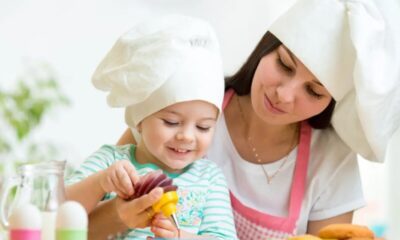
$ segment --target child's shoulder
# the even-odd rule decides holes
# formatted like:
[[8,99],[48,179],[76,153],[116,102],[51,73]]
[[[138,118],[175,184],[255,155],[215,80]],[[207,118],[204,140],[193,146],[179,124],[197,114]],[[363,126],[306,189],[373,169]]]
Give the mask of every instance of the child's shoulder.
[[205,157],[200,159],[199,159],[193,162],[192,166],[194,166],[206,168],[219,168],[217,164],[213,161]]
[[197,172],[197,173],[202,175],[202,176],[206,175],[210,176],[214,175],[218,175],[222,174],[222,172],[218,165],[213,161],[209,159],[205,158],[204,158],[194,161],[191,165],[189,171],[192,172]]
[[121,156],[132,155],[132,154],[135,150],[136,146],[132,144],[121,145],[105,144],[103,145],[102,145],[98,151],[100,152],[104,152],[117,156]]

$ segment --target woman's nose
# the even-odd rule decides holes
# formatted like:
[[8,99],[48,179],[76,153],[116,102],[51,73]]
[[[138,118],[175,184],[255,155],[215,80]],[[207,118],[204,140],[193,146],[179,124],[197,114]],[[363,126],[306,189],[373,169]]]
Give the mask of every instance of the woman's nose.
[[276,91],[278,99],[280,102],[285,103],[293,102],[295,98],[296,94],[299,90],[299,86],[298,85],[294,79],[284,82],[278,86],[277,85]]

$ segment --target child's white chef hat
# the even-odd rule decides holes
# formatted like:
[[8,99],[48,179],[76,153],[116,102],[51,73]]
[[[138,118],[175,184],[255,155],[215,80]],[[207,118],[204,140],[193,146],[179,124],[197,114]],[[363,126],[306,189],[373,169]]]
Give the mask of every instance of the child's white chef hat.
[[146,117],[170,105],[180,102],[196,100],[202,100],[213,104],[221,111],[224,92],[224,82],[223,69],[218,42],[213,29],[208,23],[200,19],[184,16],[170,15],[140,24],[121,36],[97,68],[93,76],[92,81],[95,87],[101,90],[110,92],[106,101],[112,107],[126,107],[125,120],[130,127],[134,127]]
[[369,0],[298,0],[291,8],[274,22],[269,30],[289,48],[326,87],[337,102],[332,121],[333,127],[345,143],[365,158],[375,161],[384,162],[386,147],[393,133],[400,125],[400,30],[395,24],[400,24],[400,3],[396,0],[373,1]]

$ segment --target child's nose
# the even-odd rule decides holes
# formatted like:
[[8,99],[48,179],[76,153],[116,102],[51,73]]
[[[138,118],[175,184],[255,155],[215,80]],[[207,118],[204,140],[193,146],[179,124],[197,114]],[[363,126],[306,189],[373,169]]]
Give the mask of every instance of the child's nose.
[[180,141],[188,142],[192,142],[194,140],[194,136],[193,132],[189,129],[183,129],[176,134],[176,139]]

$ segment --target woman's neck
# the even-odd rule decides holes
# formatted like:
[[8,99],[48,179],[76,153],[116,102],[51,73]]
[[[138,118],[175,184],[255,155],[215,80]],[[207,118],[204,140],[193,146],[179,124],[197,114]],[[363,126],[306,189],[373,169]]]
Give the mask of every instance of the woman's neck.
[[[243,96],[239,96],[235,95],[237,104],[237,111],[240,116],[237,117],[238,121],[243,120],[243,133],[245,138],[249,137],[255,139],[267,139],[277,144],[293,143],[293,138],[298,130],[298,123],[295,123],[283,125],[270,124],[266,122],[262,119],[254,112],[249,95]],[[241,109],[243,114],[239,113]],[[267,138],[264,136],[268,136]]]
[[288,155],[298,143],[299,125],[298,123],[282,125],[276,125],[267,123],[256,114],[253,109],[250,100],[250,96],[239,96],[235,95],[226,108],[224,112],[226,122],[231,139],[237,151],[242,158],[247,161],[258,164],[272,163],[281,159]]

